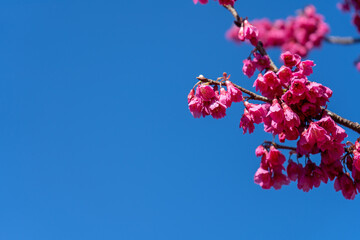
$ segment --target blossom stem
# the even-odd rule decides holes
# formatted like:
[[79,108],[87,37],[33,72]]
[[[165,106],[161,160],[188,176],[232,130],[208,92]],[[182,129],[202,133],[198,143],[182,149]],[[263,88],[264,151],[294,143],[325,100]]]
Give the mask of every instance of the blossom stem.
[[[274,63],[270,57],[267,53],[264,47],[263,48],[263,43],[260,41],[258,41],[256,48],[262,56],[268,56],[270,61],[270,68],[267,70],[270,70],[274,72],[277,72],[278,70],[277,66]],[[234,7],[230,5],[224,5],[225,8],[233,15],[235,19],[234,23],[239,27],[241,27],[243,19],[244,18],[240,17],[238,13]]]
[[324,39],[326,42],[334,44],[349,45],[353,44],[360,43],[360,38],[351,37],[347,37],[331,36],[326,36]]

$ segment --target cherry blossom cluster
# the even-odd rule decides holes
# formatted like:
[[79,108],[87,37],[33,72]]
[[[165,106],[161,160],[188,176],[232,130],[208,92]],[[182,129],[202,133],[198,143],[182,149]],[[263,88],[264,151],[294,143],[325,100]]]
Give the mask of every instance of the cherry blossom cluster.
[[[293,17],[289,17],[285,20],[277,20],[273,22],[267,19],[255,20],[252,21],[252,25],[257,29],[259,36],[259,40],[263,42],[264,47],[281,47],[283,51],[289,51],[297,54],[303,57],[307,55],[309,51],[316,47],[320,46],[325,36],[329,31],[329,27],[324,21],[324,17],[316,12],[315,6],[309,5],[297,16]],[[243,40],[239,36],[239,32],[240,28],[235,25],[227,31],[226,35],[227,39],[237,42],[241,42]]]
[[[229,5],[233,6],[236,0],[218,0],[219,2],[219,4],[224,5]],[[202,4],[207,4],[208,2],[208,0],[193,0],[194,4],[197,4],[198,2]]]
[[201,84],[197,85],[196,90],[192,89],[188,95],[188,103],[189,109],[192,115],[196,118],[204,117],[210,115],[217,120],[226,116],[226,109],[231,106],[233,102],[241,102],[243,99],[242,92],[237,88],[228,80],[230,78],[225,73],[224,76],[218,79],[219,80],[225,81],[225,83],[227,90],[222,86],[219,91],[217,86],[214,87],[206,84]]
[[338,3],[338,5],[337,5],[339,9],[345,12],[350,12],[352,8],[354,11],[354,12],[352,20],[353,23],[356,27],[359,32],[360,32],[360,1],[358,0],[343,0],[343,2],[342,3]]
[[[254,132],[255,124],[264,124],[264,131],[278,137],[280,142],[291,141],[296,141],[296,147],[292,148],[290,155],[296,155],[297,161],[290,160],[286,161],[286,157],[280,152],[281,146],[272,142],[266,142],[258,147],[255,152],[256,156],[261,157],[260,167],[255,174],[254,181],[264,189],[280,189],[283,185],[287,185],[292,181],[297,182],[297,187],[305,192],[318,187],[323,183],[334,180],[334,189],[341,192],[346,199],[353,199],[360,190],[360,145],[359,141],[347,148],[343,142],[347,135],[344,129],[337,125],[331,117],[324,110],[332,94],[331,89],[318,83],[309,81],[308,77],[313,73],[314,62],[310,60],[302,60],[299,55],[288,52],[280,54],[284,64],[276,73],[268,69],[270,60],[256,52],[253,59],[246,59],[247,70],[252,63],[252,74],[248,74],[249,70],[243,72],[247,75],[252,75],[258,69],[266,72],[258,74],[253,86],[265,97],[270,100],[262,104],[250,103],[251,97],[244,97],[238,87],[231,83],[227,74],[217,80],[217,85],[213,86],[205,81],[200,81],[190,92],[188,96],[188,103],[190,111],[195,118],[210,115],[215,118],[225,117],[227,108],[234,102],[243,102],[245,109],[240,121],[240,126],[245,134]],[[321,160],[318,164],[310,159],[312,155],[320,154]],[[302,156],[305,160],[304,164],[298,162]]]
[[[296,141],[296,147],[286,146],[267,141],[260,145],[255,151],[255,155],[261,158],[260,165],[254,176],[255,183],[266,189],[280,189],[283,185],[287,185],[292,181],[297,183],[297,187],[305,192],[318,187],[323,183],[334,180],[334,187],[336,191],[340,191],[346,199],[353,199],[360,190],[360,138],[353,144],[349,142],[343,143],[348,134],[337,123],[344,125],[360,133],[360,125],[354,122],[344,123],[346,119],[339,120],[337,115],[327,110],[327,103],[332,95],[332,90],[321,84],[308,79],[313,72],[314,62],[310,60],[302,60],[309,50],[320,45],[329,29],[322,16],[316,13],[315,7],[309,5],[297,17],[289,17],[286,21],[278,20],[273,23],[267,20],[258,20],[250,24],[247,19],[240,18],[234,9],[229,6],[233,6],[235,1],[219,1],[220,4],[230,4],[226,7],[234,16],[236,25],[241,27],[233,27],[227,34],[228,38],[238,41],[248,40],[255,48],[247,59],[243,61],[243,73],[250,78],[255,74],[256,70],[259,72],[253,86],[261,95],[252,92],[230,82],[229,77],[226,73],[216,81],[210,80],[201,75],[198,77],[199,81],[190,92],[188,96],[188,104],[191,114],[196,118],[204,117],[210,115],[214,118],[218,119],[226,116],[226,110],[235,102],[244,102],[244,113],[241,117],[239,127],[243,129],[243,133],[253,133],[255,129],[255,124],[263,124],[265,132],[269,133],[278,138],[281,143],[288,141]],[[280,55],[284,65],[278,69],[267,55],[264,46],[280,46],[286,51]],[[287,161],[280,149],[290,150],[290,155]],[[259,104],[250,103],[249,100],[259,100],[265,103]],[[192,0],[206,5],[207,0]],[[320,160],[312,161],[314,155],[319,156]],[[352,4],[357,1],[348,1],[344,1]],[[299,159],[304,159],[304,163],[300,163]],[[290,158],[295,155],[296,161]],[[242,92],[249,95],[244,97]],[[353,129],[352,124],[358,125]]]

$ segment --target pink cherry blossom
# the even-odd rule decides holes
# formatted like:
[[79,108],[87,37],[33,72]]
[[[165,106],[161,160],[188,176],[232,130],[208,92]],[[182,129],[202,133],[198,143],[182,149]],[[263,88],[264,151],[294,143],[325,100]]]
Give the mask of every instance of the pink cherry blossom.
[[285,66],[290,67],[290,68],[295,66],[299,64],[301,60],[301,58],[300,56],[296,54],[292,54],[291,52],[287,51],[281,54],[281,58],[283,61],[285,65]]
[[203,84],[199,86],[198,85],[197,91],[197,95],[205,101],[209,101],[213,98],[215,97],[215,93],[214,88],[208,85],[203,85]]
[[287,167],[287,173],[288,177],[291,181],[295,181],[297,180],[299,175],[299,170],[300,172],[302,167],[301,164],[296,163],[291,160],[290,159]]
[[259,185],[264,189],[270,189],[272,185],[272,181],[271,176],[272,176],[271,172],[260,167],[255,173],[254,182]]
[[247,59],[243,60],[243,69],[242,69],[244,74],[250,78],[251,77],[252,77],[256,69],[255,64],[250,60],[252,59]]
[[202,115],[203,104],[201,98],[194,96],[189,103],[189,109],[191,113],[194,117],[195,118],[200,118]]
[[194,4],[197,4],[198,2],[202,4],[207,4],[208,2],[208,0],[193,0]]
[[243,99],[242,92],[237,88],[229,81],[226,81],[226,85],[229,93],[233,102],[241,102]]
[[257,28],[248,22],[249,21],[245,19],[243,22],[243,23],[239,30],[238,37],[241,41],[245,41],[243,40],[248,39],[252,45],[256,46],[258,42],[258,33],[259,35]]
[[334,183],[334,187],[336,191],[340,191],[340,189],[342,193],[345,198],[345,199],[352,200],[356,197],[355,196],[357,193],[355,185],[352,179],[346,174],[341,174],[341,175],[337,177]]
[[255,52],[253,62],[256,67],[258,71],[263,71],[261,70],[268,69],[270,66],[270,60],[268,56],[263,56],[260,54]]
[[220,102],[216,100],[213,100],[209,107],[211,116],[216,119],[218,119],[222,118],[226,116],[226,111],[227,107],[223,104]]
[[222,86],[220,90],[219,100],[222,104],[226,106],[227,108],[231,106],[232,102],[231,96]]

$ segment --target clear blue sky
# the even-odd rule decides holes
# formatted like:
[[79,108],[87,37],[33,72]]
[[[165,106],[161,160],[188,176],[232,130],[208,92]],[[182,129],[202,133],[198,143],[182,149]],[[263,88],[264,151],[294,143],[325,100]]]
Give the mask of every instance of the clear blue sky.
[[[245,45],[237,46],[225,40],[224,33],[231,24],[232,16],[212,0],[208,5],[193,5],[192,0],[172,1],[101,1],[97,0],[27,1],[0,1],[0,240],[85,240],[100,239],[142,240],[297,239],[356,239],[360,196],[349,202],[333,190],[333,182],[307,193],[300,192],[294,183],[279,190],[263,190],[252,181],[259,163],[253,152],[262,141],[272,139],[259,126],[253,135],[243,135],[238,126],[243,109],[241,104],[233,105],[225,119],[194,119],[188,111],[186,97],[200,73],[215,79],[225,71],[232,74],[232,81],[250,88],[253,82],[241,73],[241,61],[248,56],[251,47]],[[325,44],[322,49],[313,51],[309,56],[317,65],[311,79],[335,90],[328,109],[360,122],[360,113],[357,106],[360,75],[351,64],[359,53],[359,46],[334,46]],[[267,16],[271,19],[284,18],[312,1],[239,1],[237,5],[242,16],[247,16],[251,19]],[[336,9],[337,0],[313,2],[320,13],[324,13],[333,35],[358,35],[350,22],[350,15],[343,14]],[[280,50],[271,50],[272,57],[277,60]],[[358,136],[350,133],[349,140],[354,141]]]

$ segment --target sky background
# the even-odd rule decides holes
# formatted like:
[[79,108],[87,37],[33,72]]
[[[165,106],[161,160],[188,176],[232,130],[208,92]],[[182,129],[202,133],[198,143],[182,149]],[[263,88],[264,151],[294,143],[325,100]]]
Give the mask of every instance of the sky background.
[[[29,1],[0,1],[0,240],[72,240],[87,239],[154,240],[285,239],[355,239],[360,210],[359,196],[353,201],[345,200],[341,194],[333,190],[333,181],[307,193],[298,190],[294,182],[280,190],[263,190],[252,181],[260,160],[254,156],[255,148],[264,141],[273,139],[259,125],[253,135],[243,135],[238,126],[243,110],[242,104],[232,105],[225,119],[217,120],[210,118],[194,119],[188,110],[186,97],[200,73],[213,79],[227,72],[232,75],[231,79],[238,84],[250,88],[253,82],[242,74],[242,60],[248,56],[251,47],[245,44],[238,46],[224,39],[224,33],[232,24],[232,16],[216,2],[210,1],[209,5],[194,5],[191,0],[173,1],[97,1],[93,0]],[[357,106],[360,75],[352,65],[359,53],[359,46],[337,46],[325,44],[321,49],[312,51],[309,56],[317,65],[310,80],[319,82],[333,89],[334,93],[328,108],[347,118],[360,121],[360,113]],[[325,1],[239,1],[235,4],[241,15],[251,19],[266,17],[271,19],[284,18],[310,3],[314,4],[330,25],[332,35],[359,36],[350,22],[350,15],[341,13],[336,7],[337,0]],[[271,57],[278,62],[280,50],[269,50]],[[348,131],[350,142],[359,136]]]

